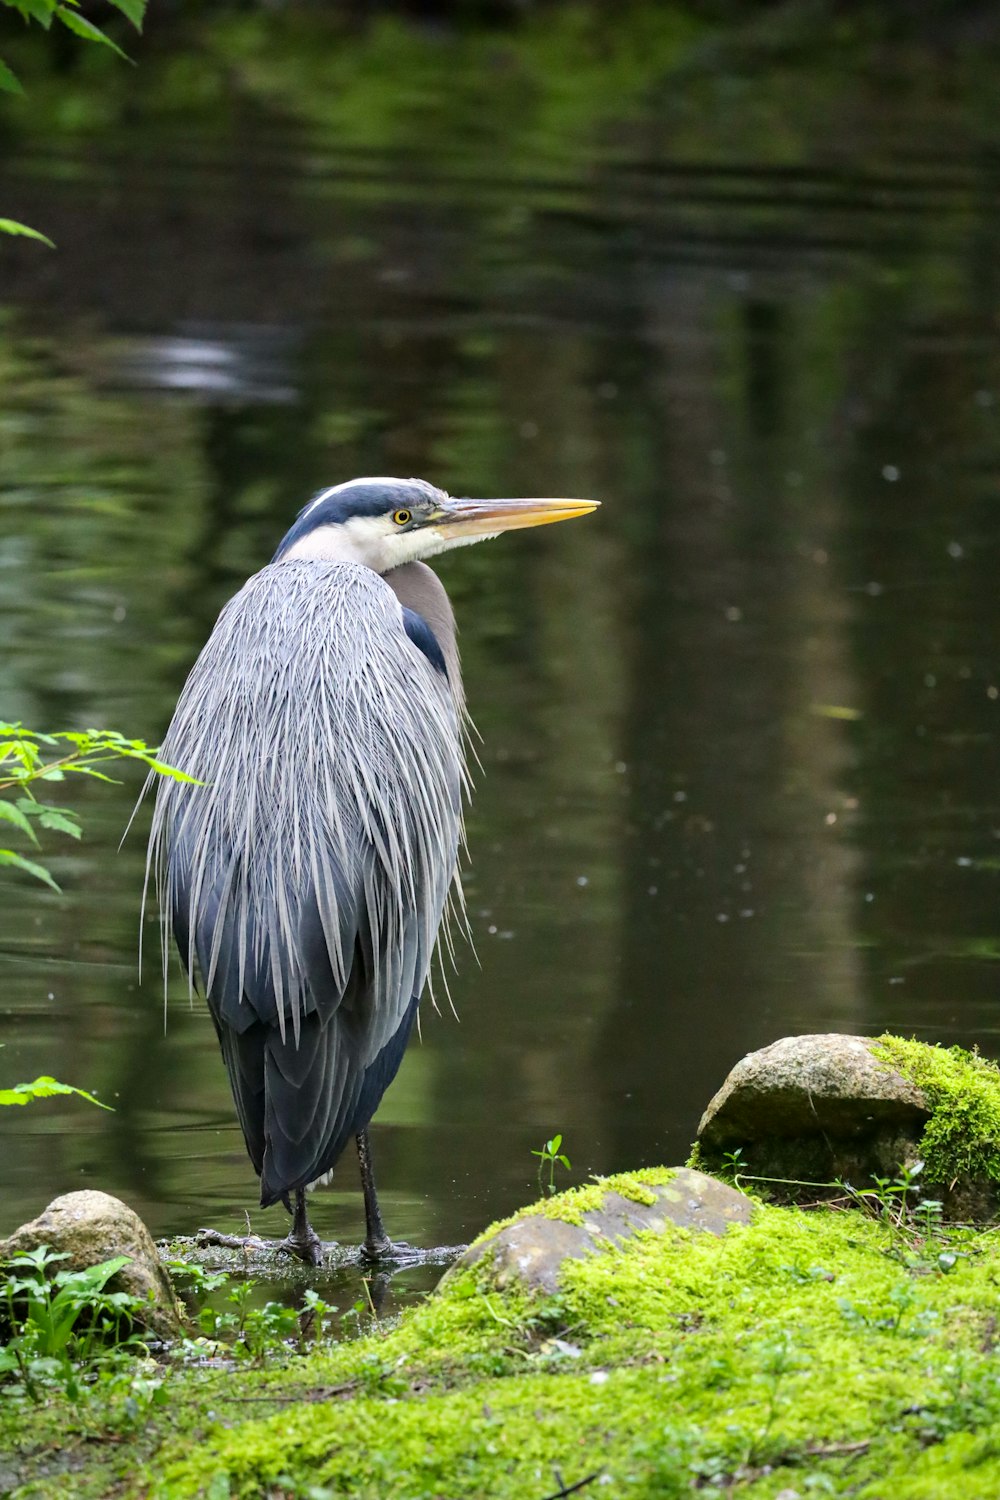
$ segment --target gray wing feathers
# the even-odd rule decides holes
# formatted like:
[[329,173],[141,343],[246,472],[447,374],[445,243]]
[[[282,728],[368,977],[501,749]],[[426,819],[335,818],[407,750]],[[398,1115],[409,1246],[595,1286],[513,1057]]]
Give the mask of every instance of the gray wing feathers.
[[233,1039],[222,1041],[242,1121],[258,1108],[260,1047],[250,1033],[266,1028],[267,1140],[335,1129],[364,1070],[390,1040],[427,977],[443,909],[456,870],[463,768],[458,710],[448,684],[403,632],[401,603],[379,575],[355,565],[297,561],[267,566],[226,606],[186,683],[161,753],[205,784],[159,783],[149,851],[164,920],[169,918],[189,974],[200,973],[218,1029],[246,1038],[246,1057]]

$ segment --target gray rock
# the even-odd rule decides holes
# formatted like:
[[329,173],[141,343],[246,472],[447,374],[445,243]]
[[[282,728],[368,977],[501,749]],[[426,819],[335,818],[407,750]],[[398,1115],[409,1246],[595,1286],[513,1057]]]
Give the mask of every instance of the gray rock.
[[526,1213],[513,1223],[473,1243],[455,1264],[457,1268],[473,1265],[489,1255],[493,1282],[501,1290],[516,1282],[526,1289],[552,1294],[559,1290],[559,1274],[566,1259],[579,1259],[604,1244],[622,1240],[642,1229],[665,1233],[670,1226],[722,1235],[731,1224],[748,1224],[754,1206],[745,1195],[695,1169],[679,1168],[669,1182],[662,1184],[640,1184],[655,1197],[654,1203],[642,1203],[610,1189],[604,1193],[600,1207],[585,1209],[578,1224],[554,1216],[564,1199],[567,1213],[573,1214],[573,1193],[560,1195],[546,1204],[546,1214]]
[[55,1251],[68,1253],[70,1259],[59,1264],[68,1269],[82,1269],[126,1254],[131,1260],[109,1283],[110,1290],[128,1292],[144,1303],[140,1321],[151,1334],[168,1340],[182,1334],[182,1313],[168,1276],[145,1224],[131,1208],[110,1194],[86,1189],[55,1198],[37,1218],[23,1225],[5,1240],[0,1240],[0,1265],[20,1253],[45,1245]]
[[741,1150],[741,1166],[749,1173],[808,1182],[828,1182],[837,1177],[859,1182],[876,1175],[893,1175],[903,1163],[912,1162],[930,1110],[923,1092],[890,1066],[873,1056],[867,1038],[832,1034],[787,1037],[745,1057],[736,1065],[705,1111],[698,1130],[698,1162],[707,1167],[722,1165],[725,1153]]

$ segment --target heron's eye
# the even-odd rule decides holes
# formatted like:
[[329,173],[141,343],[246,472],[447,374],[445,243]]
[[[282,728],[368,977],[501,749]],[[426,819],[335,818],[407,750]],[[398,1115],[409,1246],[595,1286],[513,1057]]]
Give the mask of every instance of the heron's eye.
[[395,511],[392,518],[395,524],[399,526],[405,526],[412,520],[412,512],[404,507]]

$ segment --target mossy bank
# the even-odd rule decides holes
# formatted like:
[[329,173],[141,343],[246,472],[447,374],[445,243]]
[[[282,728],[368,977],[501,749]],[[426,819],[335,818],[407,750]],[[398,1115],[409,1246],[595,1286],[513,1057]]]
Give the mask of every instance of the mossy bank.
[[[1000,1310],[1000,1239],[991,1231],[936,1231],[927,1239],[914,1228],[853,1213],[759,1205],[749,1224],[713,1233],[649,1232],[565,1265],[559,1295],[529,1297],[514,1289],[499,1294],[490,1280],[489,1257],[450,1275],[443,1291],[396,1322],[356,1340],[238,1372],[173,1365],[161,1389],[162,1401],[130,1425],[124,1401],[71,1405],[58,1397],[40,1408],[0,1400],[0,1491],[13,1496],[259,1497],[539,1497],[588,1479],[583,1492],[602,1496],[825,1495],[951,1500],[1000,1492],[1000,1361],[995,1351]],[[615,1179],[638,1202],[663,1172]],[[579,1219],[580,1198],[563,1198],[568,1220]]]
[[928,1182],[946,1187],[958,1180],[1000,1185],[1000,1070],[995,1063],[959,1047],[943,1048],[886,1034],[876,1038],[871,1047],[874,1056],[897,1070],[925,1095],[931,1114],[919,1143]]

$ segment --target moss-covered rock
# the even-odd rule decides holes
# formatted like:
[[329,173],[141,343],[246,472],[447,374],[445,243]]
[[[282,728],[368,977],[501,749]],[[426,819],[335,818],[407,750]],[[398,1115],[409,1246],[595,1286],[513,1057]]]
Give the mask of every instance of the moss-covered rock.
[[777,1197],[802,1200],[841,1180],[862,1186],[924,1161],[921,1185],[926,1195],[940,1198],[951,1218],[991,1218],[1000,1203],[1000,1073],[994,1065],[957,1047],[947,1049],[885,1035],[876,1039],[832,1034],[785,1038],[744,1058],[732,1071],[702,1117],[692,1164],[710,1170],[731,1169],[736,1152],[741,1180],[758,1180]]
[[1000,1071],[996,1064],[957,1046],[946,1048],[884,1034],[869,1045],[875,1059],[892,1067],[922,1092],[930,1114],[917,1143],[927,1188],[941,1193],[952,1216],[983,1220],[995,1214],[1000,1206]]
[[749,1223],[754,1204],[746,1195],[691,1168],[657,1169],[601,1179],[528,1207],[523,1213],[485,1232],[460,1256],[455,1272],[484,1261],[494,1285],[501,1290],[516,1282],[525,1290],[558,1293],[564,1261],[579,1258],[645,1230],[663,1234],[677,1228],[721,1234],[734,1223]]

